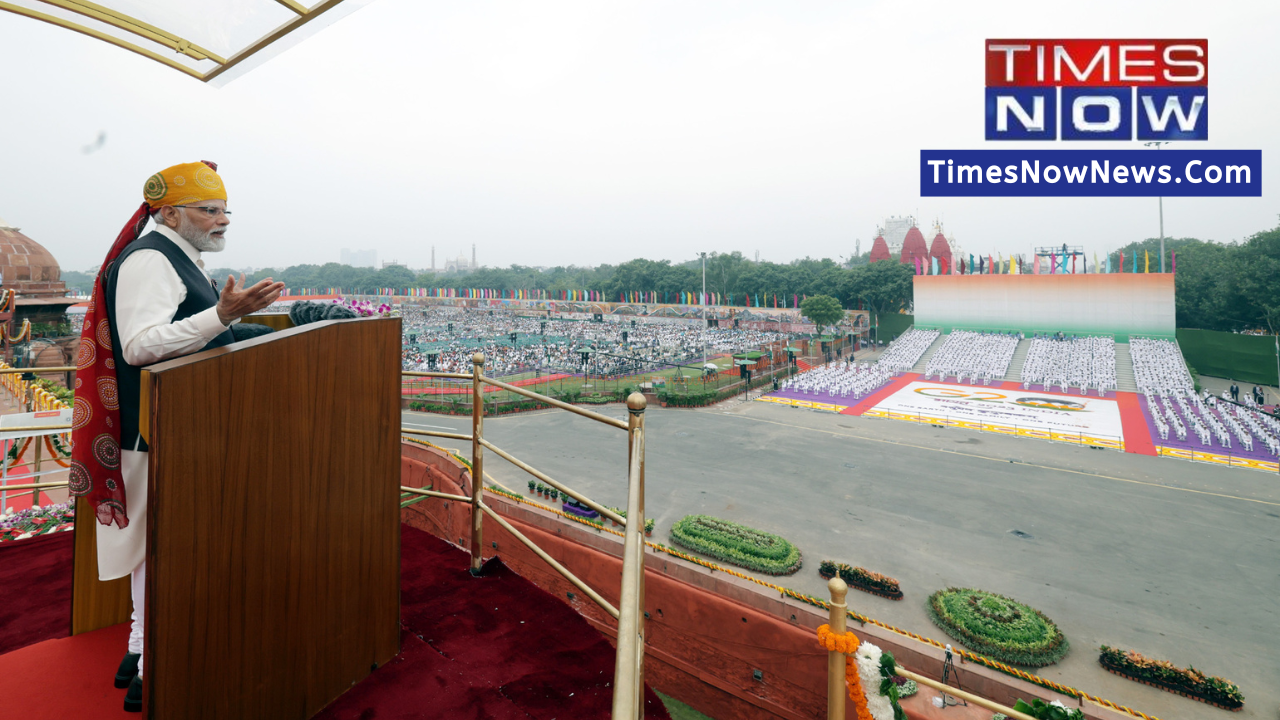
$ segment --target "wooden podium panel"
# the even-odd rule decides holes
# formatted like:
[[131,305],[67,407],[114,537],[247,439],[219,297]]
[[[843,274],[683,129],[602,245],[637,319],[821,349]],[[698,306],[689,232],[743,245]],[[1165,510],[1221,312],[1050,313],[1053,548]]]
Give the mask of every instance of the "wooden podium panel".
[[399,318],[319,322],[152,366],[144,380],[143,401],[150,447],[145,668],[145,707],[152,720],[177,718],[306,719],[399,652],[399,457],[401,338]]

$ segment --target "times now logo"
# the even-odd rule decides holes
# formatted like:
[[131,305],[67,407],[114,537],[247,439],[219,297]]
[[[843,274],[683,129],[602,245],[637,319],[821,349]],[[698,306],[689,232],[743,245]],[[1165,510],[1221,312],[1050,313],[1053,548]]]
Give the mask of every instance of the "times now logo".
[[1208,66],[1207,40],[986,40],[986,140],[1208,140]]

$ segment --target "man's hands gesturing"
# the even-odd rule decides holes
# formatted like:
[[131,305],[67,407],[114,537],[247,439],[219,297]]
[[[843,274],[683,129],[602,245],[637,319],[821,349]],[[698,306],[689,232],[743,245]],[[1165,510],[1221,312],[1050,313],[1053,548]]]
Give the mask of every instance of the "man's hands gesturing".
[[[285,286],[283,282],[273,282],[271,278],[264,279],[250,287],[239,289],[234,276],[229,275],[220,295],[216,308],[219,319],[225,325],[229,325],[234,321],[244,316],[265,308],[278,299]],[[241,273],[239,285],[244,286],[244,275]]]

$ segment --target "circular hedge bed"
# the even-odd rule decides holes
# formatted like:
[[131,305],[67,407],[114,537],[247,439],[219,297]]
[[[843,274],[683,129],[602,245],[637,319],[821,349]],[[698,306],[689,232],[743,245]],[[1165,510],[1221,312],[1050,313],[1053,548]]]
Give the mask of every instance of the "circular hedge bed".
[[997,594],[975,589],[948,588],[934,593],[926,602],[929,615],[935,624],[974,652],[1005,663],[1037,667],[1052,664],[1062,659],[1070,649],[1068,641],[1053,621],[1034,608]]
[[779,536],[725,520],[703,515],[688,515],[675,523],[671,530],[671,540],[677,546],[712,557],[723,562],[770,575],[788,575],[797,572],[802,566],[801,552],[787,540]]

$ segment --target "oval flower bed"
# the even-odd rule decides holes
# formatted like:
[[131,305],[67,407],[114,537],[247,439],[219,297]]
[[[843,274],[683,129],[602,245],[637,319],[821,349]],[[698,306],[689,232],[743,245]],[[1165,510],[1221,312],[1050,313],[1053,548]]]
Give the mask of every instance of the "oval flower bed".
[[1039,667],[1055,663],[1067,654],[1070,644],[1053,621],[1035,609],[1004,596],[976,589],[947,588],[930,595],[926,609],[935,624],[976,653],[1010,664]]
[[891,577],[862,568],[842,563],[838,564],[829,560],[822,560],[819,565],[819,575],[827,580],[838,575],[848,585],[869,593],[895,600],[901,600],[903,595],[897,580]]
[[801,552],[787,540],[779,536],[735,523],[704,515],[688,515],[675,523],[671,530],[672,541],[676,545],[746,569],[772,575],[788,575],[797,572],[802,566]]
[[1222,678],[1206,675],[1193,667],[1180,668],[1167,661],[1149,658],[1135,651],[1125,651],[1103,645],[1099,660],[1103,667],[1113,673],[1200,701],[1233,711],[1239,711],[1244,706],[1244,696],[1236,684]]

